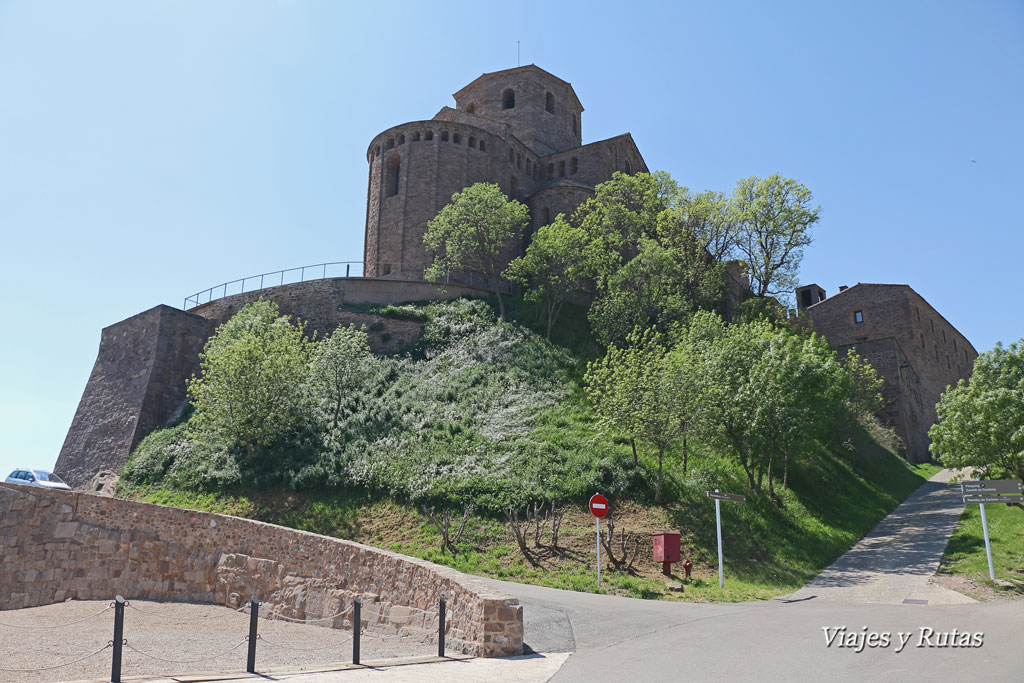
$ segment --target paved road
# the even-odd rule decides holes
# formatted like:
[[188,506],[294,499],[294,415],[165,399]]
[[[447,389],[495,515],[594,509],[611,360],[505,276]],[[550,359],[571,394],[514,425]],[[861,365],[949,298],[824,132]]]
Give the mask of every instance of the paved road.
[[927,600],[929,604],[970,604],[976,600],[931,582],[952,532],[964,508],[959,489],[947,483],[953,472],[944,469],[912,494],[849,551],[803,588],[789,597],[800,599],[814,596],[816,600],[900,604],[905,600]]
[[[1024,621],[1024,603],[982,604],[929,582],[964,504],[946,482],[950,473],[942,472],[914,493],[856,546],[795,595],[767,602],[720,605],[656,602],[570,592],[496,581],[491,582],[518,597],[524,605],[526,641],[537,652],[574,652],[553,679],[558,683],[623,680],[666,681],[838,681],[861,680],[884,681],[953,680],[1024,681],[1024,651],[1018,634]],[[827,646],[825,627],[833,630],[845,626],[848,633],[888,634],[889,645],[863,649]],[[981,647],[952,647],[947,637],[932,634],[956,632],[951,642],[959,646],[963,632],[981,634]],[[899,646],[900,632],[910,634],[903,650]],[[928,601],[927,605],[902,603],[907,599]]]

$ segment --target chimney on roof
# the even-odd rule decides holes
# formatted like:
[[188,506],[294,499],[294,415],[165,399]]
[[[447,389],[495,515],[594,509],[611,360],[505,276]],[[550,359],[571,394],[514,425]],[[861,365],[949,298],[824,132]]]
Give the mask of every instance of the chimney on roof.
[[838,288],[840,292],[841,292],[849,288],[845,285],[842,285]]
[[810,284],[795,289],[798,311],[801,311],[825,299],[826,295],[826,291],[816,284]]

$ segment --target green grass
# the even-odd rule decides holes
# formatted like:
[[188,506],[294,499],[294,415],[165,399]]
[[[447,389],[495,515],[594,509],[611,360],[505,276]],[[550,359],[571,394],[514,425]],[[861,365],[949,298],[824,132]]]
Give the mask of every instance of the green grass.
[[1024,510],[1004,505],[990,504],[985,506],[996,580],[1009,581],[1013,586],[994,584],[990,581],[979,504],[968,504],[945,550],[940,573],[961,575],[1002,593],[1024,597]]

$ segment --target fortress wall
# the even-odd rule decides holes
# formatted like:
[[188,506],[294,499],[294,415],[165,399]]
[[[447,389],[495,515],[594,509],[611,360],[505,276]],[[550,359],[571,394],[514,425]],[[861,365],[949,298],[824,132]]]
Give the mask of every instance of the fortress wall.
[[98,356],[57,460],[55,471],[73,486],[83,486],[98,470],[118,470],[142,438],[169,419],[184,403],[186,394],[185,379],[198,370],[198,354],[215,325],[202,317],[161,305],[108,327],[102,331]]
[[186,403],[186,380],[199,372],[199,355],[208,337],[224,322],[246,304],[261,298],[276,302],[283,313],[307,321],[310,334],[315,330],[320,339],[340,325],[354,324],[367,329],[370,346],[375,353],[390,353],[417,342],[422,335],[422,323],[344,310],[344,304],[383,304],[489,295],[486,291],[458,285],[440,285],[424,282],[362,278],[341,278],[306,281],[229,296],[197,307],[187,312],[161,305],[103,329],[98,355],[54,469],[72,486],[80,489],[100,470],[118,471],[141,440],[155,429],[171,420]]
[[[0,484],[0,559],[5,569],[0,575],[0,609],[14,609],[54,603],[69,599],[111,599],[117,594],[134,599],[201,602],[238,607],[254,596],[265,603],[260,614],[315,619],[343,612],[357,595],[361,597],[363,626],[370,631],[398,633],[427,642],[436,642],[438,597],[447,598],[446,640],[449,648],[471,655],[490,657],[522,654],[523,611],[515,598],[488,587],[482,581],[449,568],[356,543],[245,519],[83,494]],[[351,627],[351,612],[335,620],[315,623],[336,628]]]

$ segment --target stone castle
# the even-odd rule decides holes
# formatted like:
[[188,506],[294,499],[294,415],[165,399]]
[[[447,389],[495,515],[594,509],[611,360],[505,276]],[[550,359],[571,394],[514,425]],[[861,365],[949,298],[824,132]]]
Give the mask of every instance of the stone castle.
[[[513,252],[522,250],[534,229],[549,222],[559,213],[570,213],[615,172],[649,171],[630,134],[582,145],[582,106],[570,84],[533,65],[482,75],[454,94],[456,108],[444,107],[431,120],[405,123],[385,130],[374,138],[367,151],[369,166],[363,277],[326,278],[262,288],[212,300],[185,311],[161,305],[103,329],[98,356],[54,469],[76,488],[85,487],[99,470],[117,471],[144,437],[179,414],[186,404],[186,379],[199,370],[199,352],[218,326],[244,305],[261,297],[276,302],[283,313],[302,319],[322,336],[341,324],[366,325],[373,350],[385,353],[417,339],[422,324],[354,312],[346,304],[382,304],[466,296],[486,296],[492,284],[478,272],[455,273],[444,287],[422,280],[431,259],[422,242],[427,223],[459,191],[476,182],[495,182],[507,194],[528,204],[533,222]],[[927,428],[935,421],[935,404],[944,386],[968,375],[977,354],[969,342],[908,286],[855,285],[830,299],[817,284],[797,289],[798,307],[806,310],[816,329],[841,351],[854,346],[885,377],[886,420],[897,428],[912,461],[928,459]],[[737,299],[743,287],[735,274],[730,285]]]
[[[534,65],[530,65],[481,75],[453,95],[456,107],[443,107],[431,120],[406,123],[384,130],[373,139],[367,151],[369,173],[364,250],[365,275],[420,280],[431,261],[423,242],[427,224],[451,199],[451,195],[477,182],[495,183],[510,197],[528,205],[533,222],[521,243],[513,249],[520,252],[532,231],[550,222],[559,212],[567,215],[594,193],[595,185],[610,179],[614,172],[648,172],[646,165],[630,134],[582,145],[582,105],[570,84]],[[469,284],[485,284],[482,273],[462,273],[453,275],[451,281]]]
[[930,459],[928,429],[937,421],[936,404],[946,387],[970,376],[977,353],[969,341],[909,285],[859,283],[851,287],[840,287],[839,292],[831,297],[816,283],[796,289],[798,309],[806,312],[817,332],[825,337],[842,357],[851,348],[871,364],[883,379],[884,421],[893,427],[904,443],[907,459],[913,462],[924,462]]

